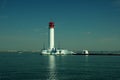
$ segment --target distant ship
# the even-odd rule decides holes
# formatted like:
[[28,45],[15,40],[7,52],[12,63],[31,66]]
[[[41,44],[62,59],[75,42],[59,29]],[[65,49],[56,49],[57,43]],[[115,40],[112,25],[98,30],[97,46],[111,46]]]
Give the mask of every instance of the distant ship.
[[48,54],[53,55],[61,55],[70,54],[74,54],[74,52],[72,51],[70,51],[66,49],[58,49],[54,47],[54,22],[49,22],[49,48],[47,49],[42,49],[41,54],[46,54],[50,55]]

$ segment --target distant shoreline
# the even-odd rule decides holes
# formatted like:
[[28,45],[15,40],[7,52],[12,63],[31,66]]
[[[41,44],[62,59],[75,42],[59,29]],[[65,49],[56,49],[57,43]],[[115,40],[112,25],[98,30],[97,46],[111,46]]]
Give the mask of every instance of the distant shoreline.
[[106,55],[115,56],[113,55],[118,56],[120,56],[120,52],[119,54],[113,54],[115,53],[109,54],[101,54],[103,53],[99,54],[98,53],[94,54],[96,53],[92,54],[93,53],[89,54],[80,54],[76,53],[78,54],[72,54],[75,55]]
[[[101,55],[102,56],[103,55],[108,56],[106,55],[113,56],[120,56],[120,53],[94,53],[84,54],[77,52],[79,53],[73,54],[70,55]],[[30,52],[0,52],[0,55],[2,53],[7,54],[5,53],[9,53],[12,54],[10,53],[19,54],[32,54],[30,53],[35,54],[40,54],[40,52],[32,52],[28,51]]]

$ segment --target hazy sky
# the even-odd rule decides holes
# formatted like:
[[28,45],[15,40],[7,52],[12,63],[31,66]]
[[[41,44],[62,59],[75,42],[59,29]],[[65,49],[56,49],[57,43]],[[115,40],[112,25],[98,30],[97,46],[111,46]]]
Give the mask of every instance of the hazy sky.
[[48,44],[48,22],[52,20],[53,21],[55,22],[55,44],[57,48],[59,43],[61,47],[61,48],[65,48],[73,50],[80,50],[84,49],[93,50],[120,50],[120,0],[0,0],[0,50],[40,50],[45,42],[47,48]]

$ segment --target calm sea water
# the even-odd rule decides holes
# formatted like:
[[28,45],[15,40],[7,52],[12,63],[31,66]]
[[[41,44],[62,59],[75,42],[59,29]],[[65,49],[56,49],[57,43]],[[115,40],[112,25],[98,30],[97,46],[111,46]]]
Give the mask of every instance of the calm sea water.
[[76,55],[58,56],[53,56],[51,55],[47,56],[43,56],[38,54],[28,53],[0,53],[0,80],[120,80],[120,56],[97,56],[93,55],[88,56],[82,55]]

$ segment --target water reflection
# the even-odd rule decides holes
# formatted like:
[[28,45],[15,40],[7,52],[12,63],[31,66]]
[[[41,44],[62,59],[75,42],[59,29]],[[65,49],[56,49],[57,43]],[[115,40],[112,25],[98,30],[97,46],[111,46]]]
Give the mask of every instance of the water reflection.
[[85,70],[87,70],[86,66],[87,68],[89,65],[89,56],[87,55],[82,56],[84,57],[84,64],[83,65]]
[[59,80],[57,78],[56,67],[55,60],[55,56],[54,55],[50,55],[49,58],[49,78],[46,80]]
[[88,57],[90,56],[86,55],[85,56],[85,62],[88,63]]

